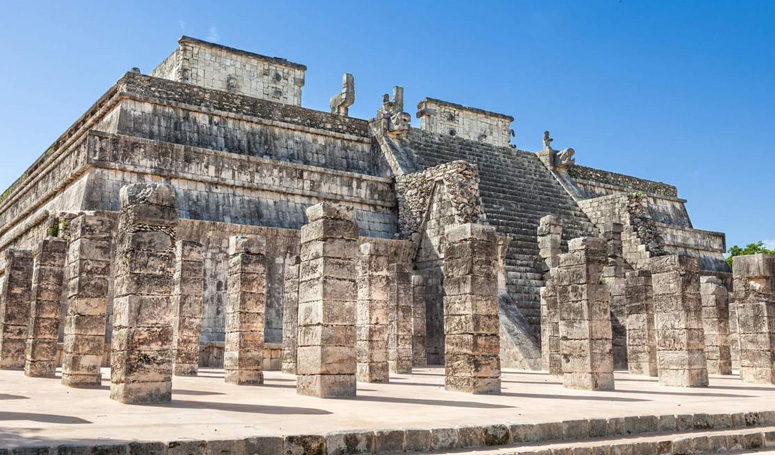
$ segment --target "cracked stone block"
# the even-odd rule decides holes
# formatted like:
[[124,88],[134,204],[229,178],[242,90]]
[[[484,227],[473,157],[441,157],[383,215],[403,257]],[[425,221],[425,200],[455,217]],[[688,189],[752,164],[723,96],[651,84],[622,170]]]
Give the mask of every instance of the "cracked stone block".
[[656,338],[654,323],[654,309],[652,284],[652,277],[650,272],[645,269],[626,273],[626,297],[627,305],[626,309],[627,315],[626,329],[627,333],[628,369],[629,373],[656,377],[658,373]]
[[6,272],[0,290],[0,369],[23,369],[25,365],[25,353],[30,317],[30,306],[32,301],[33,265],[33,252],[28,250],[10,249],[5,251]]
[[204,254],[201,243],[179,239],[176,244],[176,257],[173,287],[172,303],[174,312],[172,322],[173,326],[174,376],[196,376],[198,371],[199,355],[199,344],[202,321],[204,284]]
[[297,373],[298,320],[298,307],[299,275],[300,257],[297,255],[287,257],[284,268],[285,272],[284,277],[283,326],[283,347],[282,370],[284,373],[293,374]]
[[742,381],[750,383],[775,384],[775,256],[759,254],[758,255],[736,256],[733,260],[734,291],[738,320],[738,334],[740,341],[740,374]]
[[389,354],[388,350],[389,322],[389,277],[388,263],[390,251],[388,244],[377,242],[368,242],[360,245],[358,258],[357,269],[356,344],[357,380],[365,382],[389,382]]
[[404,263],[395,263],[389,265],[389,331],[388,348],[390,373],[407,374],[411,373],[413,361],[412,346],[412,325],[413,317],[412,274],[411,265]]
[[705,341],[705,351],[708,373],[711,374],[728,375],[732,374],[732,361],[729,331],[729,323],[730,319],[728,291],[719,278],[704,275],[700,280],[702,307],[702,316]]

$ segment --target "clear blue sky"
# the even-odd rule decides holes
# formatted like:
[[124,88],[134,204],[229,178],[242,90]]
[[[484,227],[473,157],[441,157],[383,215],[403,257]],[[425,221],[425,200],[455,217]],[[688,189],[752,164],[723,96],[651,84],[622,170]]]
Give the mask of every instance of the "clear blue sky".
[[178,37],[184,34],[255,52],[284,57],[308,66],[303,105],[327,111],[329,97],[339,89],[343,71],[356,75],[357,98],[350,115],[370,119],[393,84],[405,86],[408,111],[425,95],[513,115],[518,148],[539,150],[543,130],[550,129],[557,148],[574,147],[578,163],[678,185],[696,228],[728,232],[728,245],[760,240],[775,241],[775,12],[775,1],[479,1],[343,2],[279,1],[210,2],[174,1],[86,2],[0,0],[0,187],[6,188],[79,116],[126,71],[137,65],[145,74],[174,49]]

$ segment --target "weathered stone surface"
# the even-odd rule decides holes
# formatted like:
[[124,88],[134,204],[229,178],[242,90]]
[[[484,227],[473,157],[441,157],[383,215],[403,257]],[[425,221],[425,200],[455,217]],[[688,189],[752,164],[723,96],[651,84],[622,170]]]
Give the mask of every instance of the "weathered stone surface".
[[230,256],[229,265],[228,298],[226,312],[226,339],[224,353],[225,382],[241,385],[263,384],[263,365],[264,321],[266,301],[266,275],[265,238],[260,236],[234,236],[230,238],[229,252]]
[[185,376],[196,376],[198,371],[200,337],[203,309],[204,269],[204,261],[202,245],[196,242],[183,240],[178,240],[176,244],[175,266],[172,301],[173,309],[173,329],[174,375]]
[[282,370],[284,373],[297,374],[298,321],[299,279],[300,258],[297,254],[286,258],[284,278],[283,330],[283,349]]
[[297,367],[297,393],[326,398],[356,396],[356,303],[357,299],[356,264],[358,251],[357,240],[357,225],[352,221],[346,208],[328,204],[319,204],[306,210],[311,221],[301,229],[301,260],[299,276],[299,305]]
[[685,256],[671,255],[651,258],[649,266],[652,276],[659,381],[660,385],[687,387],[703,387],[708,385],[708,379],[704,349],[705,344],[702,323],[702,304],[700,295],[699,268],[697,259]]
[[427,366],[427,333],[425,287],[424,278],[420,275],[412,275],[412,298],[413,302],[412,311],[413,318],[412,325],[412,355],[414,367],[423,367]]
[[559,257],[561,253],[562,231],[562,225],[556,216],[548,215],[541,218],[537,233],[540,257],[543,258],[545,287],[540,291],[541,309],[541,338],[542,368],[552,375],[562,375],[562,364],[559,327],[559,310],[557,298],[555,281],[552,277],[559,263]]
[[[114,258],[111,255],[111,244],[113,236],[114,222],[111,218],[83,214],[71,220],[68,227],[69,241],[67,260],[68,278],[67,301],[67,310],[64,329],[64,342],[62,368],[62,384],[72,387],[99,387],[101,383],[100,369],[104,352],[107,323],[107,305],[111,267]],[[114,308],[119,304],[114,301]]]
[[729,300],[728,291],[719,278],[708,276],[700,277],[700,285],[702,305],[703,327],[705,342],[705,351],[708,373],[726,375],[732,374],[732,361],[729,332]]
[[32,301],[33,266],[33,253],[28,250],[9,249],[5,253],[6,272],[0,287],[0,369],[22,369],[25,365],[25,347],[30,319],[30,305]]
[[591,237],[574,239],[569,242],[569,252],[560,256],[555,278],[557,285],[557,298],[559,305],[559,326],[563,365],[563,385],[567,388],[590,390],[614,390],[611,320],[608,288],[602,281],[603,270],[606,265],[606,243],[604,239]]
[[57,344],[59,331],[59,306],[62,296],[64,273],[64,267],[67,254],[67,244],[65,240],[53,237],[47,237],[39,243],[35,260],[32,281],[32,299],[25,357],[25,375],[35,377],[55,377],[56,367],[55,359],[58,348]]
[[497,244],[495,229],[490,226],[471,224],[447,226],[445,233],[447,244],[444,259],[444,310],[446,389],[477,394],[500,394],[500,349],[496,266]]
[[627,340],[627,322],[625,280],[625,263],[623,255],[622,235],[623,227],[621,223],[605,223],[602,229],[602,236],[606,240],[607,250],[607,263],[603,270],[603,282],[608,286],[610,297],[614,365],[614,369],[627,369],[628,362],[626,338]]
[[390,278],[388,266],[390,252],[385,244],[374,242],[368,242],[360,245],[357,266],[357,304],[355,317],[356,321],[356,344],[357,380],[365,382],[389,382],[389,350],[390,314],[389,301],[390,289],[389,282]]
[[500,147],[508,147],[512,133],[509,125],[515,119],[508,115],[501,114],[468,107],[453,103],[429,98],[425,98],[419,103],[417,116],[421,121],[421,129],[443,135],[456,136],[475,141],[483,142]]
[[389,265],[389,315],[388,348],[390,373],[407,374],[412,372],[413,359],[412,346],[413,328],[412,330],[413,316],[412,273],[410,265],[405,263],[395,263]]
[[650,272],[646,270],[639,270],[626,273],[626,299],[627,305],[626,309],[627,315],[626,325],[628,358],[628,371],[632,374],[637,374],[657,377],[658,372],[656,334],[654,323],[654,309],[652,283],[652,277]]
[[172,321],[174,314],[172,295],[174,286],[175,266],[176,230],[178,218],[174,188],[166,184],[140,184],[127,185],[120,191],[121,207],[116,250],[114,316],[111,358],[111,398],[123,403],[149,403],[171,401],[174,354]]
[[734,293],[738,319],[738,333],[740,340],[740,375],[743,382],[770,384],[775,384],[775,256],[757,254],[759,255],[737,256],[733,258]]

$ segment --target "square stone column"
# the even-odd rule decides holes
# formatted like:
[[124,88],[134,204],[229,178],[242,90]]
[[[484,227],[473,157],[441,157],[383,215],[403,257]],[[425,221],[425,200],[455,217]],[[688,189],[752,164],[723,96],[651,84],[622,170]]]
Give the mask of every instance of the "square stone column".
[[639,270],[637,271],[627,272],[625,290],[627,305],[627,313],[626,328],[627,332],[628,370],[630,374],[646,375],[656,377],[658,373],[656,338],[654,323],[654,309],[651,273],[647,270]]
[[627,331],[626,327],[627,319],[627,305],[625,293],[625,275],[622,240],[623,225],[619,223],[608,223],[602,227],[602,236],[606,240],[607,250],[607,263],[603,271],[603,281],[608,287],[610,296],[614,369],[626,369],[628,364],[627,351]]
[[500,343],[499,332],[497,266],[497,241],[495,227],[479,224],[448,225],[445,232],[447,242],[444,259],[444,309],[446,390],[479,394],[500,394]]
[[299,321],[297,393],[325,398],[356,396],[355,310],[357,297],[356,274],[356,264],[358,252],[358,226],[352,219],[352,208],[338,204],[322,203],[310,207],[305,211],[309,222],[301,228],[301,262],[299,282]]
[[560,324],[559,325],[563,363],[563,385],[567,388],[587,390],[614,390],[612,339],[609,298],[609,290],[602,280],[602,273],[606,263],[606,243],[604,239],[591,237],[574,239],[569,242],[569,252],[560,256],[556,277]]
[[557,376],[563,376],[560,333],[559,310],[555,281],[551,276],[553,273],[557,273],[556,267],[544,276],[548,277],[545,282],[545,287],[541,289],[540,295],[541,313],[541,338],[542,360],[542,368],[547,371],[550,375]]
[[539,248],[539,255],[545,262],[545,270],[547,273],[550,269],[558,266],[559,255],[561,254],[561,247],[563,226],[557,217],[553,215],[548,215],[541,218],[539,224],[537,231],[537,237]]
[[178,221],[175,189],[167,184],[139,183],[122,187],[120,191],[120,214],[116,253],[114,313],[111,360],[111,398],[123,403],[152,403],[171,401],[173,360],[173,333],[172,322],[174,311],[172,298],[176,257],[176,233]]
[[704,350],[704,338],[702,322],[702,306],[700,294],[699,271],[698,259],[685,256],[671,255],[651,258],[649,266],[652,275],[659,381],[660,385],[684,387],[701,387],[709,385]]
[[294,255],[286,258],[284,277],[283,329],[283,349],[282,372],[290,374],[297,374],[298,322],[299,271],[300,259],[298,255]]
[[388,352],[389,312],[389,278],[388,265],[389,245],[379,242],[368,242],[360,245],[357,267],[358,287],[356,313],[356,342],[357,380],[365,382],[389,382]]
[[737,256],[733,258],[734,295],[737,308],[741,358],[740,365],[740,374],[742,381],[750,383],[775,384],[775,256],[759,254],[756,255]]
[[402,263],[389,264],[389,338],[388,343],[390,372],[400,374],[411,374],[413,360],[412,345],[413,300],[412,289],[412,270],[410,264]]
[[33,256],[32,252],[28,250],[8,249],[5,253],[6,270],[0,293],[0,369],[22,369],[25,365],[25,348],[30,318],[30,309],[32,300]]
[[179,376],[196,376],[198,372],[200,339],[203,308],[204,276],[204,254],[202,245],[196,242],[179,239],[176,243],[175,268],[173,288],[173,347],[174,361],[173,374]]
[[112,260],[111,251],[114,223],[110,218],[91,215],[79,215],[70,221],[68,228],[69,240],[67,259],[67,307],[64,330],[64,340],[62,366],[62,384],[72,387],[100,387],[102,378],[100,369],[105,351],[107,320],[107,302]]
[[413,317],[412,328],[412,354],[414,367],[427,367],[427,330],[425,292],[425,285],[422,275],[412,275],[412,282]]
[[266,299],[266,240],[263,236],[253,235],[229,237],[229,265],[228,294],[226,310],[226,328],[224,358],[225,379],[227,383],[242,385],[263,384],[263,354]]
[[711,374],[728,375],[732,374],[732,362],[729,332],[729,306],[728,291],[720,279],[710,276],[702,276],[700,280],[704,337],[705,341],[705,351],[708,373]]
[[32,303],[25,357],[25,375],[33,377],[54,377],[57,365],[55,361],[58,349],[59,321],[59,313],[63,287],[64,267],[67,254],[67,241],[54,237],[47,237],[40,242],[38,248],[34,266],[32,285]]

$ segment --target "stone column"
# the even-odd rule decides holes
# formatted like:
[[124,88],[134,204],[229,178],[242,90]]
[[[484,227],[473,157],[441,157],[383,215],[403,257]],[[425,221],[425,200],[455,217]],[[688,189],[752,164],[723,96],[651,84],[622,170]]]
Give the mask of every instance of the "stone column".
[[33,254],[28,250],[10,249],[5,251],[5,275],[0,292],[0,369],[22,369],[25,365],[25,347],[30,319],[30,308],[32,300]]
[[569,242],[569,252],[561,255],[556,277],[559,308],[561,347],[563,362],[563,385],[567,388],[587,390],[614,390],[612,338],[608,287],[602,282],[602,273],[606,263],[606,241],[600,238],[592,237],[574,239]]
[[394,263],[389,266],[390,291],[389,296],[389,338],[388,343],[390,372],[400,374],[410,374],[412,370],[413,357],[412,350],[412,332],[413,310],[412,279],[411,265],[404,263]]
[[306,212],[309,223],[301,228],[301,261],[299,283],[299,321],[297,393],[325,398],[356,396],[355,308],[357,297],[356,273],[358,226],[352,219],[352,208],[336,204],[322,203],[309,207]]
[[654,309],[651,273],[647,270],[639,270],[637,271],[627,272],[625,291],[627,305],[626,309],[627,317],[626,323],[628,370],[630,374],[646,375],[656,377],[658,373],[656,338],[654,323]]
[[447,242],[444,260],[444,308],[446,389],[477,394],[500,394],[500,351],[497,280],[496,272],[497,244],[495,227],[477,224],[450,225],[444,230]]
[[557,217],[553,215],[548,215],[541,218],[537,233],[540,257],[544,260],[544,276],[545,286],[540,290],[541,320],[541,338],[542,368],[552,375],[562,375],[562,362],[560,349],[559,326],[559,316],[556,293],[556,287],[552,277],[552,270],[558,266],[559,256],[561,254],[562,226]]
[[358,287],[356,313],[356,342],[357,380],[365,382],[389,382],[388,348],[389,292],[388,257],[390,252],[387,244],[378,242],[368,242],[360,245],[357,267]]
[[57,365],[55,361],[58,349],[59,321],[59,313],[63,287],[64,267],[67,254],[67,244],[65,240],[53,237],[47,237],[41,241],[38,247],[34,268],[32,284],[32,305],[31,309],[25,359],[25,375],[33,377],[54,377]]
[[698,259],[685,256],[671,255],[654,257],[650,259],[649,267],[652,274],[659,383],[666,386],[693,387],[708,386],[708,379],[704,349]]
[[288,256],[285,263],[284,282],[283,325],[283,349],[282,372],[290,374],[297,374],[297,368],[298,323],[298,289],[299,269],[300,259],[298,255]]
[[253,235],[229,237],[229,264],[228,293],[226,309],[226,328],[224,358],[225,379],[227,383],[246,385],[263,384],[263,364],[264,324],[266,301],[265,289],[266,285],[266,241],[263,236]]
[[67,260],[67,310],[65,319],[62,370],[62,384],[72,387],[100,387],[102,378],[100,369],[105,351],[107,320],[107,302],[112,260],[111,251],[114,223],[110,218],[91,215],[79,215],[70,222],[68,227],[69,241]]
[[622,234],[623,226],[619,223],[607,223],[603,228],[602,233],[607,245],[607,264],[603,271],[603,282],[608,286],[610,298],[614,363],[614,369],[626,369],[628,361],[627,354],[627,331],[626,327],[627,317],[627,305],[625,293],[625,276],[622,241]]
[[705,343],[705,351],[708,373],[711,374],[728,375],[732,374],[732,363],[729,332],[729,303],[727,290],[720,279],[710,276],[700,277],[700,285],[702,305],[703,328]]
[[196,376],[198,371],[200,344],[199,345],[202,321],[204,282],[204,256],[202,245],[196,242],[179,239],[176,243],[176,258],[173,288],[173,318],[172,323],[173,329],[174,375],[181,376]]
[[176,231],[178,222],[175,188],[167,184],[139,183],[122,187],[120,191],[120,213],[116,252],[114,314],[111,359],[111,398],[123,403],[149,403],[170,401],[172,389],[173,351],[173,301],[172,297],[175,268]]
[[542,360],[542,368],[547,371],[550,375],[557,376],[562,376],[563,372],[562,365],[562,358],[560,334],[559,309],[557,297],[555,281],[551,276],[558,269],[554,269],[547,274],[546,285],[541,290],[540,294],[541,316],[541,338]]
[[742,381],[750,383],[775,384],[775,256],[759,254],[756,255],[738,256],[733,258],[734,293],[738,316],[738,331],[740,338],[740,374]]
[[412,328],[412,345],[413,367],[427,367],[427,326],[426,315],[425,286],[423,277],[419,275],[412,275],[412,282],[413,317]]

